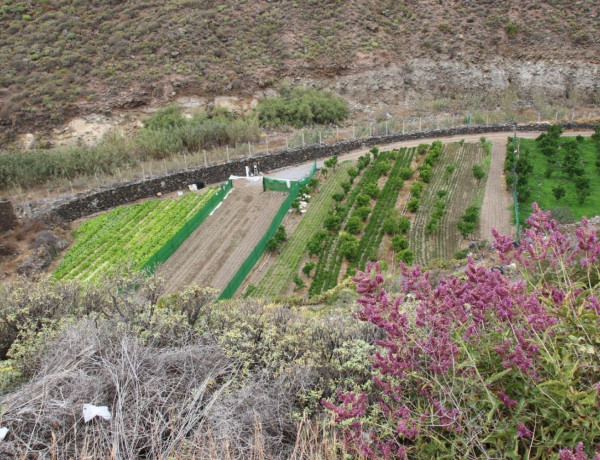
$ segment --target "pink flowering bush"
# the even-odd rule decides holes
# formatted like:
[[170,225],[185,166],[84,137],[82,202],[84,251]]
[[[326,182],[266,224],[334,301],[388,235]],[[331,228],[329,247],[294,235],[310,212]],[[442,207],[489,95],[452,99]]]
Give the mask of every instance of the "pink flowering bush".
[[494,233],[496,248],[505,264],[515,263],[519,273],[511,277],[478,265],[470,258],[465,274],[443,278],[434,289],[421,269],[402,266],[400,292],[393,294],[387,292],[377,264],[371,264],[355,278],[360,295],[358,317],[381,328],[383,338],[376,342],[378,350],[372,358],[373,390],[368,393],[339,393],[337,402],[323,401],[343,431],[346,447],[352,454],[374,458],[557,458],[581,458],[585,455],[593,456],[595,443],[600,441],[600,338],[598,272],[600,245],[596,234],[585,218],[573,234],[564,232],[536,204],[519,246],[510,238]]

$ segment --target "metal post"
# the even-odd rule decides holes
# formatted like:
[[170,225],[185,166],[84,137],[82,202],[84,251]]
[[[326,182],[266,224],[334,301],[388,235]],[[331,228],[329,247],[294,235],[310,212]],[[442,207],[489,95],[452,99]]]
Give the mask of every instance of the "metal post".
[[387,137],[388,134],[388,123],[386,120],[385,125],[385,133]]
[[226,146],[226,150],[227,162],[229,162],[230,161],[229,156],[229,148],[227,144]]
[[248,156],[251,157],[251,148],[249,140],[248,143]]
[[322,144],[321,131],[319,131],[319,144]]
[[184,153],[184,158],[185,168],[186,172],[188,168],[187,161],[187,157]]
[[204,160],[205,168],[207,165],[207,155],[206,150],[203,149],[202,152],[203,152]]
[[95,177],[97,184],[97,188],[100,189],[99,181],[98,178],[97,173],[95,173]]
[[122,184],[123,180],[122,175],[120,169],[121,168],[117,168],[117,171],[120,178],[120,181]]
[[166,161],[166,159],[163,159],[163,162],[165,170],[165,175],[168,175],[168,171]]
[[555,114],[555,123],[557,121],[558,115],[558,111],[556,111]]
[[572,110],[571,122],[575,121],[574,120],[574,110]]
[[302,133],[302,145],[304,148],[305,144],[304,131],[304,130],[303,128]]
[[268,156],[269,153],[268,137],[268,136],[267,134],[266,139],[266,152]]
[[142,162],[141,165],[143,176],[143,180],[145,180],[145,174],[144,165]]
[[404,135],[405,131],[405,120],[403,117],[402,122],[402,132]]
[[289,137],[290,136],[286,135],[286,150],[289,150]]
[[419,131],[421,131],[422,125],[422,120],[420,116],[419,121]]
[[340,140],[339,139],[339,128],[336,124],[336,141]]
[[352,138],[354,139],[356,137],[355,134],[355,127],[356,126],[352,125]]
[[372,137],[372,130],[373,126],[371,122],[370,126],[370,130],[369,137]]

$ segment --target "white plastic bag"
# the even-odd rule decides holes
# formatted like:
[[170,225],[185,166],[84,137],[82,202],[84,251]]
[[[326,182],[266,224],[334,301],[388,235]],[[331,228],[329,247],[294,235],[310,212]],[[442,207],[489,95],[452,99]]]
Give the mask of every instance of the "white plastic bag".
[[0,427],[0,441],[4,440],[9,431],[10,430],[6,427],[2,427],[1,429]]
[[97,406],[90,404],[83,404],[82,410],[85,423],[89,422],[92,419],[97,416],[102,418],[105,420],[111,420],[111,415],[109,411],[107,406]]

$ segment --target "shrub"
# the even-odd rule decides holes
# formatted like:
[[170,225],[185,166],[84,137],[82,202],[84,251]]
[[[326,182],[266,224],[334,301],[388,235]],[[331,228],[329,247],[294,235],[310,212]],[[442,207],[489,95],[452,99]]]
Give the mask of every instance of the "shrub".
[[310,274],[315,267],[315,263],[313,262],[308,262],[303,266],[302,271],[307,277],[311,275]]
[[407,208],[410,212],[414,212],[413,213],[417,211],[419,207],[419,199],[417,198],[411,198],[407,203]]
[[341,222],[339,217],[335,215],[330,215],[325,218],[324,222],[324,226],[327,230],[332,231],[337,231],[339,228]]
[[267,241],[266,245],[266,249],[271,252],[276,252],[287,239],[287,237],[284,225],[280,225],[273,236]]
[[404,180],[408,180],[411,179],[414,173],[414,171],[412,168],[408,167],[402,167],[399,172],[399,176]]
[[467,248],[459,250],[454,254],[453,258],[459,260],[465,259],[469,253],[469,249]]
[[349,218],[346,224],[346,231],[353,235],[357,234],[362,230],[363,226],[362,220],[357,216],[354,216]]
[[355,236],[342,232],[339,239],[341,253],[349,262],[355,261],[358,256],[359,243]]
[[420,155],[422,155],[426,153],[430,147],[430,145],[429,144],[421,143],[423,144],[419,144],[417,148],[417,153]]
[[325,230],[320,230],[313,234],[307,244],[307,248],[310,256],[315,255],[320,253],[324,242],[327,238],[328,234]]
[[423,182],[415,181],[412,185],[410,191],[411,195],[415,198],[420,198],[424,187],[424,183]]
[[371,208],[367,206],[362,206],[355,209],[354,214],[360,218],[361,220],[366,221],[368,217],[371,212]]
[[408,240],[404,237],[400,235],[397,235],[393,237],[392,242],[392,247],[395,251],[399,252],[408,249]]
[[408,232],[410,228],[410,220],[405,216],[401,216],[398,220],[398,228],[400,232],[404,234],[408,233]]
[[363,194],[361,194],[357,195],[355,202],[356,201],[357,206],[361,207],[368,206],[370,203],[370,199],[369,195]]
[[382,227],[383,232],[389,235],[393,235],[399,231],[399,228],[398,221],[392,217],[389,217],[384,220]]
[[414,255],[413,251],[409,249],[406,249],[398,253],[398,259],[402,262],[408,265],[411,265],[414,261]]
[[315,124],[327,124],[338,123],[347,118],[349,111],[347,103],[343,99],[326,92],[313,89],[297,89],[283,89],[281,96],[268,98],[260,102],[257,107],[258,117],[261,125],[269,127],[287,125],[298,127]]
[[375,183],[369,183],[363,188],[364,192],[372,198],[375,199],[379,198],[381,195],[381,189],[379,189]]

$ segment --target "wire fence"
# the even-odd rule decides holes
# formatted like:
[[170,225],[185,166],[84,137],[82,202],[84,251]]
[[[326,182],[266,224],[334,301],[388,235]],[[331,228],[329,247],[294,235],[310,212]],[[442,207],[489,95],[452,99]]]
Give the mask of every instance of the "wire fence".
[[335,126],[306,128],[287,133],[264,134],[259,141],[254,143],[248,142],[191,152],[184,152],[168,159],[143,161],[137,165],[117,168],[112,175],[81,176],[74,179],[55,179],[42,187],[27,189],[15,186],[7,190],[7,196],[13,203],[19,214],[31,216],[31,208],[35,208],[35,201],[47,201],[55,197],[75,194],[109,187],[122,183],[149,179],[206,166],[226,163],[238,159],[273,153],[285,149],[291,149],[311,145],[326,145],[350,139],[361,139],[375,136],[417,132],[425,130],[450,128],[500,123],[520,123],[600,120],[600,111],[560,109],[552,112],[528,111],[523,113],[505,112],[475,112],[464,115],[453,115],[390,117],[371,123],[359,123],[348,126]]

